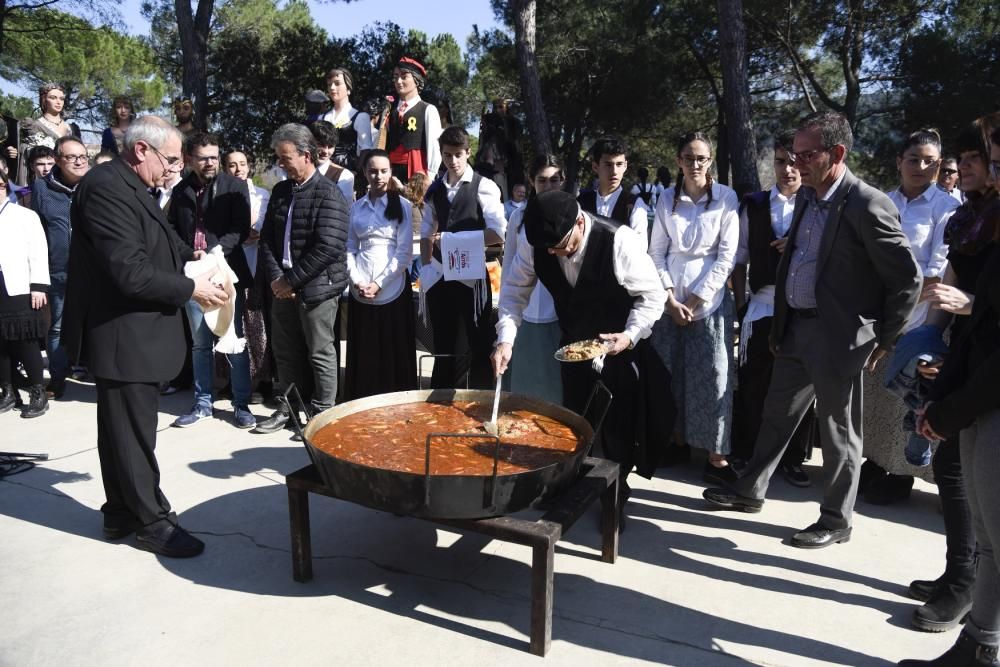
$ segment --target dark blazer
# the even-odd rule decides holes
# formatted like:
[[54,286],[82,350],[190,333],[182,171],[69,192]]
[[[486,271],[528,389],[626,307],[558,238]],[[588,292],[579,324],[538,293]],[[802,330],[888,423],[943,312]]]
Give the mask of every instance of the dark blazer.
[[[863,366],[876,345],[891,350],[919,296],[922,278],[908,241],[901,228],[897,210],[888,197],[857,178],[848,170],[832,200],[829,215],[821,241],[817,263],[815,292],[819,317],[823,321],[824,340],[818,341],[842,364],[846,375],[854,374]],[[786,282],[790,261],[795,249],[794,243],[808,197],[800,195],[797,199],[787,247],[778,266],[774,317],[770,341],[772,348],[778,350],[789,320],[789,310],[786,298]]]
[[126,382],[163,382],[175,377],[183,365],[186,349],[180,308],[191,298],[194,282],[182,275],[183,262],[191,257],[156,202],[130,166],[119,157],[90,171],[79,184],[70,210],[74,232],[71,243],[68,281],[61,339],[71,360],[77,360],[85,350],[88,368],[96,377]]
[[[241,285],[246,287],[252,284],[253,279],[241,246],[249,234],[251,213],[247,183],[229,174],[220,174],[215,177],[205,196],[204,222],[208,249],[221,244],[228,264],[236,274]],[[189,246],[193,247],[197,209],[195,193],[200,184],[196,175],[191,173],[174,186],[167,217],[182,240]]]

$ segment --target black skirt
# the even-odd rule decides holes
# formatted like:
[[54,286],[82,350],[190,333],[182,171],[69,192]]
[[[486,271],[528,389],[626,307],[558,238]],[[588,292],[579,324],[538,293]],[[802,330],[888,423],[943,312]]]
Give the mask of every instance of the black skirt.
[[47,305],[37,310],[32,309],[30,293],[22,295],[12,296],[8,294],[2,273],[0,273],[0,339],[11,341],[44,339],[49,329],[49,309]]
[[348,307],[344,398],[351,400],[377,394],[417,389],[415,327],[412,290],[408,279],[404,279],[404,288],[400,295],[389,303],[378,305],[363,303],[351,297]]

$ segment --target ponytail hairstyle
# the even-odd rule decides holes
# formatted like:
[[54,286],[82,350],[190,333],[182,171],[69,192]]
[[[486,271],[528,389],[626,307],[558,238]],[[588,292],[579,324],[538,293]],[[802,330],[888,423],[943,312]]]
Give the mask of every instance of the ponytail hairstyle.
[[909,149],[917,146],[930,145],[936,148],[940,156],[942,149],[941,136],[937,130],[932,128],[926,128],[911,133],[903,142],[896,156],[902,158],[904,153]]
[[[684,148],[696,140],[705,143],[708,147],[710,153],[714,153],[714,146],[710,138],[705,134],[701,132],[692,132],[685,135],[678,141],[676,154],[679,159]],[[676,181],[674,195],[671,212],[675,212],[683,187],[684,177],[683,170],[679,169]],[[714,179],[710,169],[706,171],[706,182],[705,189],[707,193],[707,200],[705,206],[707,211],[713,200],[713,189]]]
[[[403,213],[400,201],[400,194],[396,187],[394,179],[390,178],[386,191],[388,198],[385,217],[390,220],[394,220],[400,225],[403,221]],[[365,152],[362,165],[362,169],[367,181],[367,170],[370,162],[373,158],[380,157],[390,160],[389,153],[381,149],[372,149]]]

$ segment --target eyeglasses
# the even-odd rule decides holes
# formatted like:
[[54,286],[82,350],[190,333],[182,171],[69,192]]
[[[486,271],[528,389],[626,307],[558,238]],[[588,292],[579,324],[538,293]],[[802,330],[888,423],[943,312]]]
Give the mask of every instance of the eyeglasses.
[[169,171],[181,166],[182,162],[181,158],[178,156],[166,156],[161,153],[160,150],[151,144],[147,144],[159,157],[161,161],[166,163],[166,169]]
[[709,156],[681,156],[681,161],[686,165],[690,167],[697,165],[699,166],[703,166],[709,163],[713,159]]
[[84,154],[78,155],[60,155],[60,159],[77,164],[87,162],[89,159],[88,155]]
[[827,146],[800,152],[789,152],[789,157],[793,163],[798,162],[809,163],[813,161],[817,155],[824,152],[828,152],[833,147]]
[[917,167],[921,169],[927,169],[935,166],[940,163],[940,159],[934,159],[914,157],[909,157],[902,160],[905,164],[911,167]]

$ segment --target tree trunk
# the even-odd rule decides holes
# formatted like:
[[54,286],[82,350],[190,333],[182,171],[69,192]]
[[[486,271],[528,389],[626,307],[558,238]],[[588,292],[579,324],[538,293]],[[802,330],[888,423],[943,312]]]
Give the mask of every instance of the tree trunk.
[[536,11],[536,0],[513,0],[516,47],[519,74],[528,130],[535,155],[551,153],[551,141],[549,127],[542,98],[535,53]]
[[215,0],[198,0],[197,12],[192,14],[191,0],[175,0],[175,8],[182,53],[182,93],[193,100],[195,114],[194,123],[197,127],[204,129],[208,128],[207,69],[208,39]]
[[727,130],[727,125],[725,107],[725,100],[722,98],[717,101],[717,122],[718,130],[717,143],[715,153],[715,164],[718,178],[718,182],[724,185],[730,185],[730,175],[731,157],[729,136]]
[[745,30],[742,16],[743,12],[742,0],[717,0],[719,20],[720,54],[723,78],[723,98],[725,109],[728,146],[734,184],[760,190],[760,184],[757,169],[757,153],[752,118],[748,78],[748,61]]

